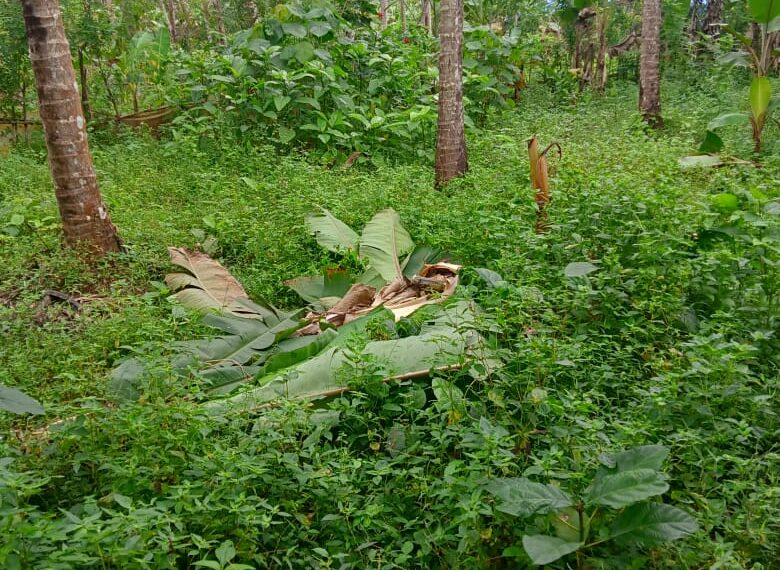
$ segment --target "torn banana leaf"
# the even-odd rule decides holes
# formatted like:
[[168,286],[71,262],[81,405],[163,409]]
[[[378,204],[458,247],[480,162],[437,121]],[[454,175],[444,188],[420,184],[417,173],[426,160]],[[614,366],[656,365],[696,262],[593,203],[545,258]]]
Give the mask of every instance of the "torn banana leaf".
[[[262,364],[277,351],[280,344],[308,322],[298,318],[302,311],[290,314],[276,313],[265,322],[258,319],[250,319],[221,315],[205,315],[203,323],[233,334],[211,338],[177,342],[170,345],[175,351],[165,367],[173,377],[184,377],[190,372],[209,380],[212,386],[244,380],[256,374]],[[112,373],[108,389],[121,400],[125,401],[137,399],[139,383],[149,371],[149,365],[139,358],[131,358],[120,364]]]
[[[388,379],[404,375],[424,376],[431,370],[449,367],[459,367],[475,361],[481,362],[487,374],[500,366],[481,336],[472,328],[475,317],[473,306],[468,303],[461,302],[441,310],[437,316],[421,328],[420,334],[399,339],[368,342],[361,352],[362,357],[378,360],[384,363],[388,372]],[[259,386],[225,399],[209,402],[205,405],[212,413],[219,414],[241,410],[255,410],[278,400],[287,399],[316,399],[336,395],[349,390],[350,361],[343,346],[349,335],[364,329],[369,319],[363,317],[340,328],[338,337],[320,354],[295,366],[267,375],[260,375],[257,380]]]
[[186,270],[186,272],[177,272],[166,275],[165,282],[179,302],[185,307],[203,312],[214,311],[247,318],[262,319],[266,312],[263,307],[251,302],[242,286],[222,265],[205,254],[181,248],[169,247],[168,249],[172,263]]

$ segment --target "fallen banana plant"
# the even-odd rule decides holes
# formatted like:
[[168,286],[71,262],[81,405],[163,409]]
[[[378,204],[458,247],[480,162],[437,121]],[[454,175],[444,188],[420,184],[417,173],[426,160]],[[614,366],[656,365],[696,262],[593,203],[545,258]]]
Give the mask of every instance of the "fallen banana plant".
[[[306,217],[306,226],[321,246],[333,252],[342,253],[349,250],[358,251],[359,255],[367,264],[367,269],[353,285],[346,272],[330,271],[321,276],[301,277],[285,282],[316,309],[306,317],[314,324],[323,320],[328,324],[341,325],[381,304],[391,310],[397,319],[407,316],[423,305],[439,301],[451,295],[457,286],[460,266],[446,263],[433,263],[441,258],[441,252],[426,246],[416,246],[394,210],[389,208],[376,214],[365,226],[360,236],[328,211]],[[313,326],[308,332],[317,330]]]
[[528,142],[528,151],[530,166],[530,174],[532,186],[535,190],[535,201],[537,205],[537,220],[535,226],[536,233],[542,233],[548,229],[548,217],[547,208],[551,200],[549,184],[547,154],[551,148],[556,147],[558,151],[559,158],[562,157],[562,150],[559,143],[554,142],[547,146],[543,151],[539,152],[539,145],[537,137],[534,135]]
[[363,334],[371,316],[381,317],[383,311],[388,316],[387,309],[378,309],[342,327],[327,348],[314,357],[286,369],[258,375],[255,387],[225,399],[210,401],[206,405],[210,412],[219,414],[231,411],[254,411],[266,407],[279,400],[292,399],[317,399],[336,396],[351,390],[351,358],[372,359],[383,363],[387,371],[386,382],[430,376],[432,372],[452,371],[478,362],[484,376],[500,367],[500,362],[496,359],[474,327],[476,315],[475,308],[470,302],[459,302],[446,307],[434,307],[432,318],[423,325],[418,335],[395,339],[367,342],[358,354],[351,354],[345,345],[348,339],[357,334]]
[[167,274],[165,279],[166,285],[173,291],[177,291],[174,295],[182,305],[203,312],[211,310],[248,318],[261,318],[264,312],[250,301],[243,287],[222,265],[205,254],[180,248],[168,247],[171,263],[180,267],[186,271]]
[[[357,249],[368,267],[355,284],[345,270],[329,270],[322,276],[296,278],[287,282],[311,307],[286,313],[268,304],[251,302],[240,283],[220,264],[205,254],[169,247],[172,263],[187,271],[169,274],[165,280],[182,306],[205,312],[203,323],[224,333],[217,337],[172,343],[172,354],[163,367],[167,377],[180,380],[194,377],[209,396],[221,397],[250,382],[254,387],[245,392],[207,404],[214,412],[240,407],[255,409],[280,398],[319,398],[350,390],[342,372],[347,363],[346,340],[365,338],[369,322],[381,322],[391,336],[398,334],[394,323],[414,313],[422,306],[438,303],[452,295],[457,285],[460,266],[441,262],[427,263],[440,257],[440,252],[424,246],[416,247],[393,209],[377,213],[360,236],[328,212],[307,218],[306,225],[321,245],[336,253]],[[497,366],[473,326],[475,308],[463,302],[446,307],[433,307],[431,316],[418,335],[366,342],[358,357],[383,360],[389,373],[387,380],[427,376],[431,370],[450,370],[481,360],[486,374]],[[113,371],[110,388],[121,400],[137,399],[144,379],[153,376],[159,365],[139,356],[125,360]]]

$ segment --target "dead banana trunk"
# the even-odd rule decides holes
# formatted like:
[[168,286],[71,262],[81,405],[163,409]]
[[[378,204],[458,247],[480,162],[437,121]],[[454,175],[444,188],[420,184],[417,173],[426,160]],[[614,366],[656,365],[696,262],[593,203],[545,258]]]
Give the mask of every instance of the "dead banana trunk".
[[528,141],[528,150],[530,165],[530,171],[532,186],[535,190],[535,199],[537,206],[537,218],[535,229],[537,233],[543,233],[548,227],[548,218],[547,207],[551,199],[548,175],[548,165],[546,155],[549,150],[553,147],[557,147],[560,158],[562,154],[561,148],[558,143],[552,143],[541,152],[539,152],[538,138],[534,136]]

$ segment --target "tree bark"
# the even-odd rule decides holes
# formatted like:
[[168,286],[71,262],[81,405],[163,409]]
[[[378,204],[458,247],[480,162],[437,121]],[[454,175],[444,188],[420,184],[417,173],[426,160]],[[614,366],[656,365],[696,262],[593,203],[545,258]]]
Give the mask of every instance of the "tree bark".
[[440,41],[438,118],[437,141],[435,168],[435,182],[437,189],[453,178],[464,174],[468,168],[468,160],[465,140],[464,121],[462,65],[463,21],[463,0],[441,0],[440,5],[439,35]]
[[399,10],[403,33],[405,36],[408,30],[406,17],[406,13],[405,4],[404,0],[398,0],[399,4]]
[[383,28],[387,26],[388,18],[389,0],[380,0],[380,21]]
[[689,8],[687,32],[691,40],[695,41],[697,39],[699,23],[699,11],[702,0],[692,0]]
[[177,36],[176,19],[175,6],[172,0],[159,0],[160,8],[163,14],[166,19],[167,25],[172,43],[177,43]]
[[720,34],[720,27],[723,11],[723,0],[709,0],[702,27],[702,32],[713,38],[718,38]]
[[642,35],[640,55],[640,74],[639,109],[645,121],[652,127],[662,127],[660,91],[660,56],[661,0],[644,0],[642,14]]
[[607,63],[606,58],[608,48],[606,38],[606,34],[609,18],[609,14],[605,8],[598,16],[598,34],[599,46],[597,56],[597,67],[595,77],[596,82],[595,86],[598,91],[603,92],[605,89],[608,77]]
[[421,23],[424,28],[431,34],[432,30],[431,5],[431,0],[422,0],[421,13]]
[[72,246],[86,246],[94,255],[120,250],[120,242],[100,194],[96,175],[88,146],[86,126],[68,42],[65,33],[58,0],[21,0],[27,33],[30,56],[35,77],[39,104],[39,112],[44,131],[48,152],[48,157],[64,231],[65,244]]
[[81,96],[82,111],[83,111],[85,119],[90,120],[90,112],[88,88],[88,73],[85,64],[84,51],[82,47],[78,47],[79,72],[80,76]]

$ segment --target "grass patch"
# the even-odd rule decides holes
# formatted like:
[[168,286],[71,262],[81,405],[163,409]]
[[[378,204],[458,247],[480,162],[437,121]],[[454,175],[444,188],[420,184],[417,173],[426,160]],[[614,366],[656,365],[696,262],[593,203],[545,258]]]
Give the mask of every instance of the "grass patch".
[[[600,452],[656,442],[671,447],[669,500],[697,516],[700,533],[665,548],[632,552],[605,546],[593,550],[594,568],[770,568],[779,557],[777,370],[777,221],[765,206],[777,197],[778,157],[769,147],[763,169],[736,167],[682,174],[676,161],[694,148],[707,120],[737,95],[669,83],[666,131],[647,133],[635,111],[635,94],[623,89],[570,106],[547,106],[544,93],[531,91],[519,108],[469,138],[471,172],[442,192],[434,192],[431,165],[400,165],[371,170],[330,171],[270,150],[233,146],[201,152],[188,140],[173,143],[130,136],[96,145],[94,154],[105,198],[129,251],[89,266],[61,247],[45,157],[38,149],[18,150],[0,161],[1,228],[14,212],[26,216],[18,236],[0,236],[0,382],[23,389],[47,406],[46,418],[1,419],[6,434],[0,452],[14,461],[0,464],[0,522],[7,540],[0,553],[8,568],[187,568],[199,561],[216,560],[216,549],[230,540],[237,552],[234,561],[258,567],[451,568],[525,567],[531,563],[514,546],[534,524],[494,512],[483,481],[498,476],[529,476],[579,493],[592,478]],[[166,245],[195,246],[206,234],[217,238],[219,258],[254,296],[288,307],[298,302],[282,285],[283,280],[320,269],[332,262],[303,231],[303,216],[321,205],[353,227],[361,227],[379,209],[394,207],[416,241],[443,248],[465,267],[463,294],[475,296],[485,311],[484,327],[508,364],[488,383],[476,383],[465,373],[447,377],[469,398],[468,412],[459,418],[436,407],[427,382],[375,387],[370,362],[354,370],[367,388],[324,406],[287,405],[261,417],[214,419],[181,395],[165,398],[151,389],[142,404],[115,408],[105,394],[106,375],[116,362],[147,342],[157,346],[203,333],[195,317],[173,306],[153,285],[168,271]],[[524,144],[533,133],[564,146],[552,178],[551,231],[534,234],[535,213]],[[80,296],[86,301],[81,312],[39,302],[49,288]],[[725,191],[739,197],[739,212],[713,210],[710,197]],[[599,266],[588,278],[566,278],[563,267],[584,260]],[[749,239],[721,239],[705,232],[728,224],[741,227]],[[480,266],[499,272],[506,284],[490,289],[473,270]],[[65,421],[38,432],[59,417]]]

